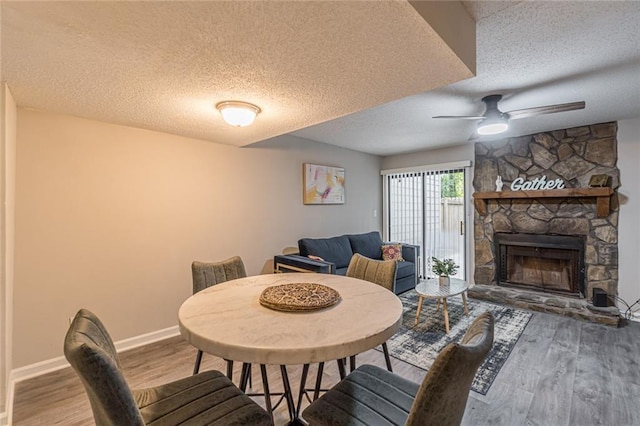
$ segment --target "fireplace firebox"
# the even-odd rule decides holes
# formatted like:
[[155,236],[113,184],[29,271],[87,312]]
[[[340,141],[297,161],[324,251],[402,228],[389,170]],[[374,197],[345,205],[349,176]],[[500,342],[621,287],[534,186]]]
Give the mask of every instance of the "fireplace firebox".
[[497,257],[497,281],[499,285],[513,287],[521,287],[551,293],[555,293],[585,298],[585,264],[584,259],[585,241],[583,237],[577,236],[526,234],[495,233],[494,238]]

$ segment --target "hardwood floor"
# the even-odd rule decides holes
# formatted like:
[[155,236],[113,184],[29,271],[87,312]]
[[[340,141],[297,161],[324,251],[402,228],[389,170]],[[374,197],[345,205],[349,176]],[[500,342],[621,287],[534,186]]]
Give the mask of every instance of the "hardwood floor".
[[[487,394],[483,396],[471,391],[463,421],[463,425],[582,425],[640,425],[640,323],[633,323],[618,329],[536,312]],[[62,370],[18,383],[16,387],[13,418],[15,426],[30,425],[92,425],[93,420],[89,403],[80,381],[70,367]],[[190,375],[197,350],[176,337],[122,353],[121,359],[128,382],[133,389],[152,386]],[[395,372],[419,383],[426,372],[392,358]],[[374,350],[358,356],[358,363],[370,363],[384,367],[383,354]],[[201,370],[214,368],[225,372],[225,363],[221,359],[205,354]],[[335,363],[326,363],[323,386],[338,382],[338,374]],[[269,374],[272,391],[282,390],[278,367],[270,365]],[[299,386],[300,366],[291,366],[288,371],[295,393]],[[287,408],[282,404],[275,412],[276,425],[287,424]],[[258,369],[254,369],[254,390],[259,391],[261,387]],[[235,365],[235,378],[239,377],[239,365]],[[262,398],[255,399],[264,406]],[[316,378],[313,367],[311,377]]]

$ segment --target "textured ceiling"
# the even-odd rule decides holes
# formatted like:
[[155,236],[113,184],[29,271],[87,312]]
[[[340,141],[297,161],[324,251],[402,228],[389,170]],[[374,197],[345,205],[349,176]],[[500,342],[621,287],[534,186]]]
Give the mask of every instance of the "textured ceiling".
[[[485,108],[479,99],[494,92],[505,96],[499,106],[502,111],[583,100],[587,102],[585,110],[515,120],[506,136],[511,136],[640,116],[640,1],[462,1],[467,19],[477,21],[475,77],[470,78],[474,67],[445,36],[446,31],[460,32],[460,25],[442,25],[415,11],[430,5],[453,7],[457,2],[419,4],[400,1],[277,2],[2,2],[2,73],[19,105],[232,144],[242,145],[289,132],[302,137],[378,155],[388,155],[466,143],[474,136],[475,122],[431,119],[436,115],[480,115]],[[226,99],[240,99],[258,104],[264,111],[252,127],[239,129],[224,124],[212,105]]]
[[640,1],[551,2],[533,1],[520,2],[468,1],[464,5],[477,22],[476,77],[441,88],[419,94],[295,132],[299,136],[379,155],[387,155],[468,143],[469,137],[474,137],[476,122],[461,120],[439,120],[430,118],[437,115],[478,115],[484,113],[483,96],[496,93],[505,95],[499,106],[502,111],[585,100],[585,110],[551,114],[512,121],[509,132],[495,137],[514,136],[640,116]]
[[[2,79],[7,82],[18,105],[236,145],[243,145],[286,133],[458,81],[473,75],[474,63],[455,52],[432,27],[430,23],[406,1],[342,2],[246,2],[14,2],[2,1]],[[242,100],[261,106],[262,112],[252,127],[238,129],[225,124],[213,106],[223,100]],[[464,8],[458,4],[462,24],[474,28],[474,22]],[[471,37],[471,52],[476,51]]]

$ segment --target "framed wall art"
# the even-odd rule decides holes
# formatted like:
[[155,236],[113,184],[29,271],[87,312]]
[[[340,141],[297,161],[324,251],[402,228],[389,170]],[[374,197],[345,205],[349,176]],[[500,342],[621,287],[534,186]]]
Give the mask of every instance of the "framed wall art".
[[344,168],[306,163],[303,166],[303,203],[312,205],[317,204],[344,204],[345,200],[345,172]]

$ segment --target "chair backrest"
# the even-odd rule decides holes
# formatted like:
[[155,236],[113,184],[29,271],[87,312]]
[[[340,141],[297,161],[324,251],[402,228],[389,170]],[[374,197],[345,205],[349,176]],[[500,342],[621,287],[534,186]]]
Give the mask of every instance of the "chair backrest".
[[198,292],[213,285],[239,278],[247,277],[245,268],[242,260],[239,256],[235,256],[219,262],[204,262],[194,261],[192,264],[193,290],[193,294]]
[[101,321],[91,312],[82,308],[76,315],[71,324],[66,335],[64,345],[64,355],[81,379],[89,398],[93,412],[96,425],[144,425],[143,419],[135,401],[132,393],[123,375],[113,342]]
[[393,260],[385,261],[371,259],[356,253],[352,257],[347,270],[346,276],[365,280],[382,286],[393,292],[397,269],[397,262]]
[[441,425],[460,425],[465,409],[472,382],[479,367],[492,347],[494,330],[494,318],[490,312],[485,312],[478,317],[468,329],[460,343],[451,343],[442,350],[428,371],[419,389],[409,414],[406,425],[410,426]]

